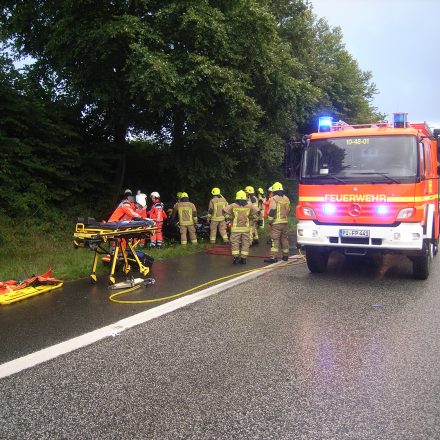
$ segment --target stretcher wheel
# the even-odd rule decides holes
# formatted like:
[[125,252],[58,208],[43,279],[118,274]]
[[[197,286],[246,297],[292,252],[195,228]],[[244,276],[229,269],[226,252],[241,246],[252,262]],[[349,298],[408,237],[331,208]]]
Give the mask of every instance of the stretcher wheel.
[[116,280],[115,281],[115,277],[111,276],[109,278],[109,284],[111,285],[115,284]]
[[92,283],[96,283],[97,281],[97,277],[95,273],[91,273],[93,274],[90,274],[90,279]]

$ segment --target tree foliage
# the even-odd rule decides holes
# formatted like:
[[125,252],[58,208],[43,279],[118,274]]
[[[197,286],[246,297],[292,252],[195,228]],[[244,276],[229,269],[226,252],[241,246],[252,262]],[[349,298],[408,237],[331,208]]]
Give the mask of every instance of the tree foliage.
[[[1,92],[5,97],[3,110],[15,123],[0,125],[0,141],[14,154],[2,156],[2,167],[9,167],[13,156],[19,168],[26,161],[25,173],[38,179],[15,178],[6,173],[0,182],[0,187],[28,193],[50,204],[71,194],[89,192],[95,181],[113,189],[131,184],[173,192],[184,189],[202,196],[209,185],[238,187],[250,183],[261,185],[279,176],[285,144],[310,128],[317,113],[326,112],[349,122],[361,122],[378,116],[370,101],[376,92],[370,72],[363,72],[344,47],[340,29],[330,27],[325,20],[317,18],[307,0],[180,0],[164,2],[160,0],[38,0],[3,0],[0,24],[4,41],[12,42],[17,56],[33,56],[36,62],[25,74],[14,71],[11,64],[3,63]],[[12,194],[5,203],[13,210],[18,208]],[[144,179],[131,169],[142,167],[142,157],[145,171]],[[136,158],[136,165],[130,157],[126,168],[126,153]]]

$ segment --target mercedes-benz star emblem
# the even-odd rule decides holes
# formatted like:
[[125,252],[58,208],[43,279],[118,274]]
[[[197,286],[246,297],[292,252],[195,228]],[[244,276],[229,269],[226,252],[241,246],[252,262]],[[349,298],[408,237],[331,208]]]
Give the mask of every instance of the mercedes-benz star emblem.
[[352,204],[350,207],[349,211],[349,215],[354,217],[359,215],[361,211],[361,209],[360,205],[356,204]]

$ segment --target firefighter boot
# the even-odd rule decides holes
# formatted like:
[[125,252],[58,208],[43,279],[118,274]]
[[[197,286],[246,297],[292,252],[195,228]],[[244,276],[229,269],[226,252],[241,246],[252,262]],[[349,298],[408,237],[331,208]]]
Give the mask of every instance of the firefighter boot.
[[233,259],[233,264],[238,264],[240,261],[240,257],[235,256]]
[[288,261],[288,256],[287,255],[283,255],[282,260],[284,261]]
[[247,261],[245,257],[241,257],[240,260],[240,264],[246,264],[247,262]]
[[265,261],[263,262],[270,263],[275,263],[279,260],[275,257],[272,257],[272,256],[263,260]]

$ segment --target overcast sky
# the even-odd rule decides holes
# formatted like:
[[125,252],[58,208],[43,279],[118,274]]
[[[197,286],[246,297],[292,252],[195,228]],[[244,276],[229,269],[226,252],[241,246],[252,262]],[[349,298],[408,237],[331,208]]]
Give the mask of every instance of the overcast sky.
[[373,75],[373,80],[379,91],[373,103],[391,121],[393,112],[408,112],[408,122],[426,121],[435,128],[440,128],[440,0],[310,0],[317,17],[325,17],[331,26],[341,26],[347,51],[358,61],[361,70],[370,70]]

